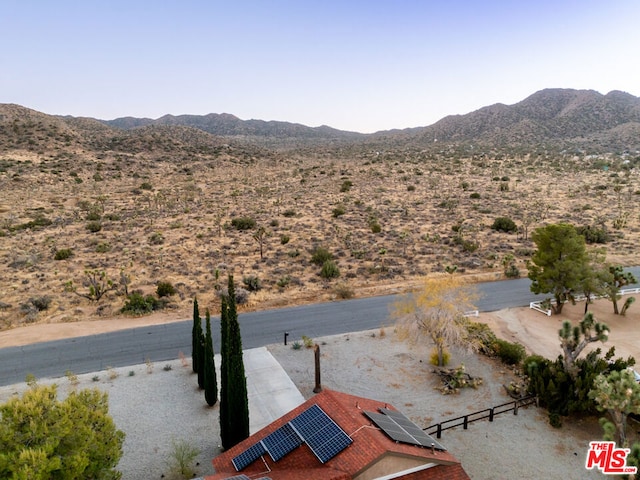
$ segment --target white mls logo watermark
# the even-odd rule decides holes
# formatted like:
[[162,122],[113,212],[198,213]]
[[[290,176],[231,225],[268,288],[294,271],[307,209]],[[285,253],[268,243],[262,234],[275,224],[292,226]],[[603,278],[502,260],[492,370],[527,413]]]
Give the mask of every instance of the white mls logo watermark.
[[637,467],[633,466],[626,466],[626,459],[631,450],[627,448],[616,448],[615,442],[601,441],[594,441],[589,443],[589,449],[587,455],[585,466],[588,471],[594,468],[599,468],[604,475],[637,474]]

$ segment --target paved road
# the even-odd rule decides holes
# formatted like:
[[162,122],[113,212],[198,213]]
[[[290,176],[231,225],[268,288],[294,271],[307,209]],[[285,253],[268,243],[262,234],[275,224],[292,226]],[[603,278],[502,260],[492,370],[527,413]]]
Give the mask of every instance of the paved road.
[[[142,327],[116,332],[16,347],[0,348],[0,386],[24,381],[26,374],[31,373],[40,378],[61,376],[69,369],[76,374],[103,370],[110,366],[119,367],[143,363],[148,359],[157,362],[174,359],[182,352],[189,357],[191,353],[191,320],[155,326]],[[314,338],[322,336],[373,329],[389,324],[389,308],[398,297],[394,295],[309,305],[241,314],[239,318],[244,348],[253,348],[283,341],[285,332],[289,332],[289,342],[299,339],[304,335]],[[482,297],[477,303],[479,311],[493,311],[509,307],[527,306],[529,302],[544,297],[531,294],[528,279],[484,283],[477,286]],[[219,318],[212,318],[212,331],[219,331]],[[640,278],[640,267],[628,269]],[[214,346],[219,352],[219,345]]]

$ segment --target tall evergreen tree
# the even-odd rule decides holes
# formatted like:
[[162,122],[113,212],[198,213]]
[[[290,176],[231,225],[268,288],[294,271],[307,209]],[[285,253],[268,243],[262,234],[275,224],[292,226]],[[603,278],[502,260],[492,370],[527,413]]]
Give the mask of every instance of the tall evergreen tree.
[[198,346],[198,371],[197,375],[198,385],[200,389],[204,389],[205,385],[205,369],[204,365],[205,357],[205,336],[201,333],[198,340],[199,341]]
[[234,283],[232,274],[228,281],[227,340],[227,362],[226,381],[227,390],[226,399],[229,404],[225,413],[233,424],[225,438],[222,439],[223,447],[227,449],[239,443],[249,437],[249,415],[247,385],[243,360],[241,333],[237,314]]
[[198,355],[200,343],[199,339],[201,335],[202,330],[201,325],[201,321],[199,315],[199,309],[198,305],[197,298],[194,298],[193,307],[193,316],[192,339],[192,369],[194,373],[198,373]]
[[229,401],[228,397],[229,393],[228,382],[228,368],[229,364],[228,357],[228,308],[227,297],[223,295],[221,299],[221,311],[220,315],[221,321],[221,364],[220,411],[219,416],[220,428],[220,434],[223,448],[229,448],[228,438],[232,427],[229,415]]
[[218,400],[218,390],[214,356],[213,342],[211,330],[211,322],[209,310],[207,308],[206,313],[206,325],[205,344],[203,370],[204,372],[204,386],[205,400],[209,406],[213,406]]

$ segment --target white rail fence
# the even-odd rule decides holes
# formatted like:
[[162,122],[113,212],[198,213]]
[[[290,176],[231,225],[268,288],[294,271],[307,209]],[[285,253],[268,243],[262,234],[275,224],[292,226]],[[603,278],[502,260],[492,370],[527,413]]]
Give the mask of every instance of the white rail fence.
[[[542,304],[555,305],[556,303],[555,299],[547,299],[540,301],[530,302],[530,308],[540,312],[548,316],[551,316],[552,312],[551,308],[544,308]],[[621,289],[619,292],[620,296],[632,294],[636,294],[640,293],[640,288],[633,288],[631,289]],[[578,295],[574,297],[575,302],[587,300],[585,295]],[[590,299],[591,301],[602,298],[606,298],[603,296],[590,295]]]

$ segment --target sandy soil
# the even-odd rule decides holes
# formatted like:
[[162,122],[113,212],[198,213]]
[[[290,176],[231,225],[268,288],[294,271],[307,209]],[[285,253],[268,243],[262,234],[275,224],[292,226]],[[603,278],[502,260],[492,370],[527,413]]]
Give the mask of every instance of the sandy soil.
[[[524,345],[529,353],[533,353],[554,359],[561,353],[558,340],[558,332],[564,320],[569,320],[576,326],[584,315],[584,302],[574,305],[565,305],[561,315],[554,315],[549,317],[537,311],[526,308],[511,308],[489,313],[480,314],[479,320],[488,324],[496,334],[510,341],[516,341]],[[601,348],[604,353],[614,344],[616,355],[624,358],[631,356],[640,360],[640,338],[637,334],[640,323],[640,308],[631,307],[625,316],[614,315],[611,302],[603,299],[595,302],[589,306],[589,310],[594,313],[596,319],[607,324],[610,328],[609,338],[607,342],[590,344],[585,350],[585,353],[595,348]]]

